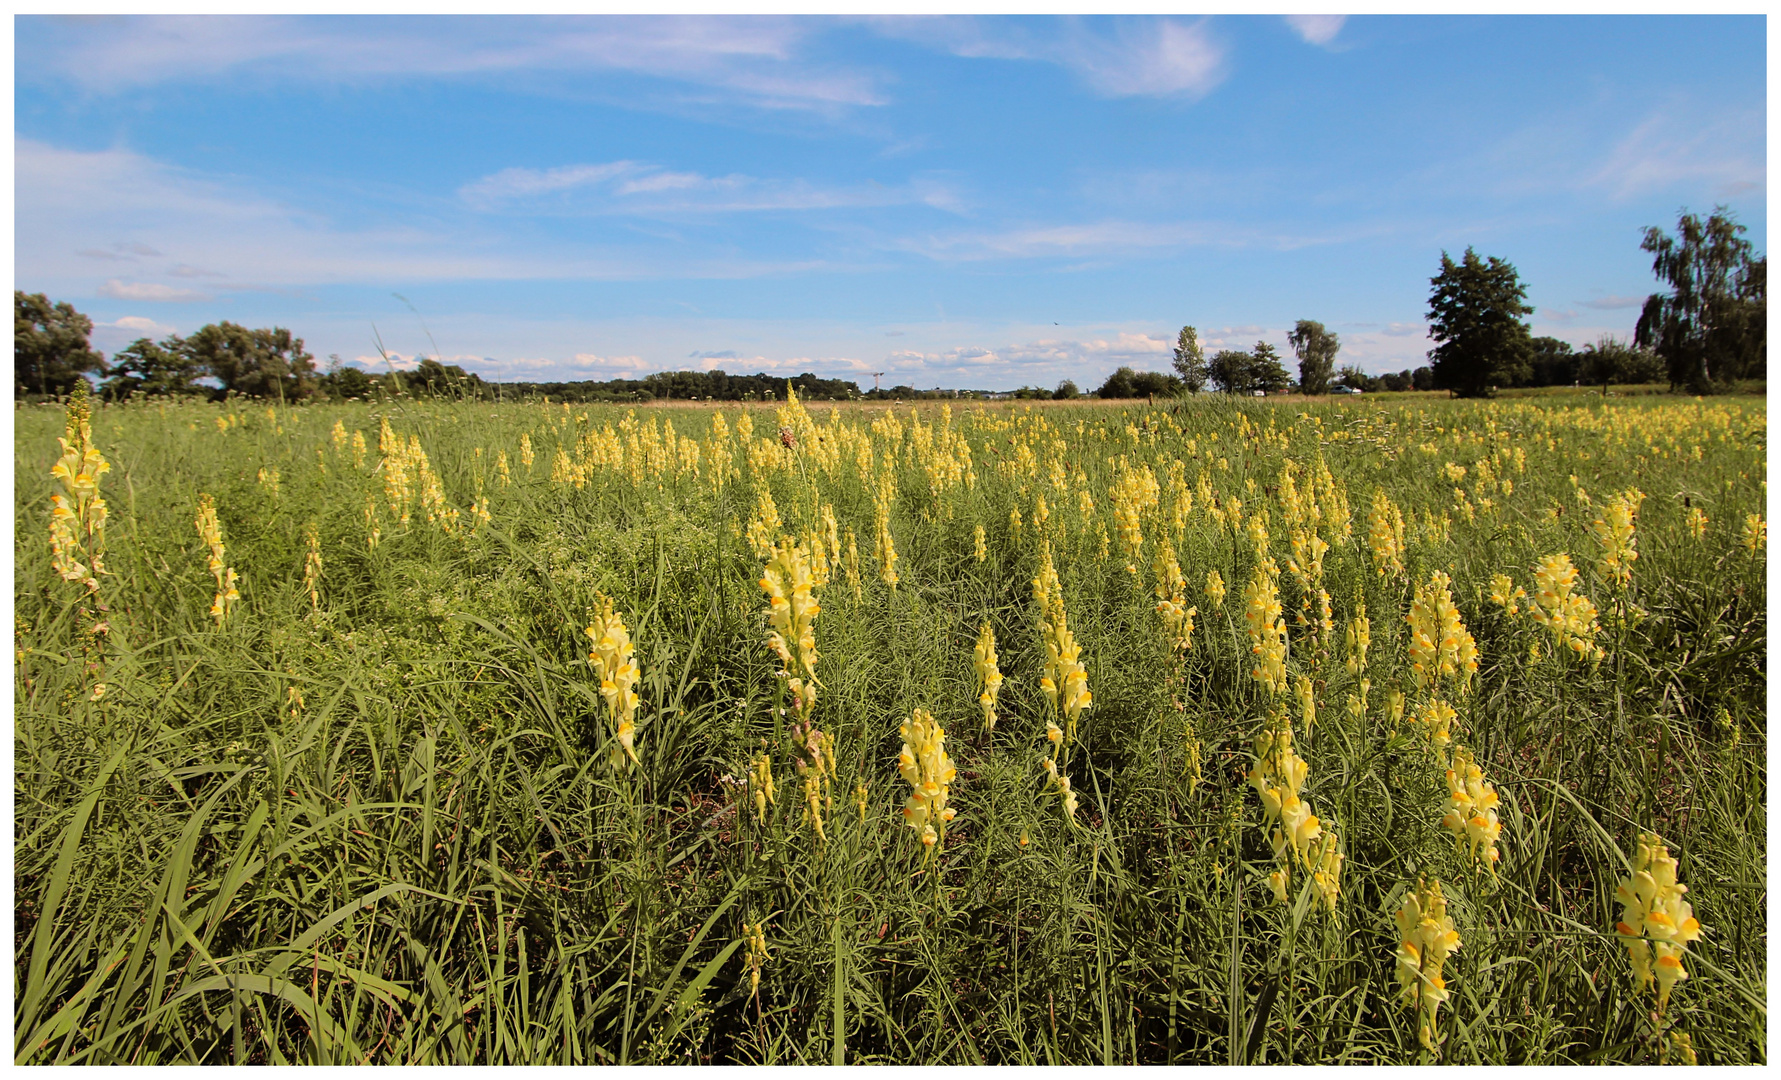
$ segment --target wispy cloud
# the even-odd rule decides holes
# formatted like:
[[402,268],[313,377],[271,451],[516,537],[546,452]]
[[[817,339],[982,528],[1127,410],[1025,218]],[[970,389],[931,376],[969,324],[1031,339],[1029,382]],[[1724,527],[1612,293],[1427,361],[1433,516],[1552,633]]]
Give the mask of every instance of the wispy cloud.
[[128,282],[113,278],[101,285],[98,291],[101,296],[114,299],[137,301],[186,303],[207,301],[213,299],[210,294],[153,282]]
[[234,77],[358,84],[397,79],[488,77],[531,79],[616,71],[668,79],[723,90],[731,102],[766,108],[828,110],[884,103],[873,76],[808,57],[807,42],[827,25],[819,20],[766,17],[307,17],[133,16],[53,22],[34,20],[25,26],[35,47],[21,50],[20,78],[70,81],[92,92],[109,93],[147,85]]
[[1347,15],[1331,14],[1284,15],[1285,22],[1307,43],[1318,46],[1326,46],[1335,38],[1346,21]]
[[1103,256],[1170,251],[1203,246],[1253,247],[1284,251],[1335,242],[1337,238],[1214,223],[1158,222],[1123,220],[1104,220],[1077,224],[1040,224],[997,230],[935,233],[896,240],[893,247],[945,261]]
[[511,166],[462,186],[457,193],[466,205],[483,212],[511,208],[532,213],[567,212],[603,214],[713,214],[747,212],[821,210],[908,205],[924,205],[955,214],[963,212],[963,200],[945,183],[920,177],[905,184],[822,185],[801,179],[762,178],[735,173],[719,176],[672,170],[659,165],[624,160],[606,163],[564,165],[543,170]]
[[1120,18],[1109,22],[1061,19],[1032,23],[1001,19],[965,17],[911,18],[895,17],[873,21],[882,34],[918,42],[962,57],[1028,60],[1057,64],[1072,72],[1096,93],[1109,97],[1140,96],[1202,97],[1222,82],[1228,73],[1226,49],[1216,41],[1203,20],[1189,24],[1166,18]]
[[1638,296],[1622,296],[1611,295],[1592,299],[1575,301],[1580,306],[1600,310],[1615,310],[1642,307],[1646,301],[1646,297]]
[[1704,122],[1696,115],[1683,116],[1668,110],[1652,114],[1619,140],[1597,167],[1582,176],[1582,185],[1604,189],[1617,199],[1627,199],[1684,186],[1708,188],[1710,197],[1728,197],[1735,189],[1742,191],[1759,190],[1767,184],[1764,145],[1765,124],[1761,114],[1735,110],[1717,114]]
[[[201,277],[209,295],[346,283],[573,280],[634,280],[656,278],[740,279],[836,269],[820,257],[750,258],[668,244],[622,246],[521,236],[457,212],[458,220],[442,219],[436,207],[407,223],[392,213],[363,228],[343,226],[327,216],[206,175],[168,165],[128,150],[78,151],[15,138],[16,272],[20,281],[77,290],[96,289],[111,299],[197,300],[204,295],[181,284]],[[144,235],[125,251],[166,252],[173,266],[99,284],[92,252],[119,252],[113,236]],[[730,205],[766,205],[775,192],[733,198]],[[776,205],[797,206],[797,200],[781,188]],[[688,200],[686,208],[721,205],[715,196],[704,204]],[[504,182],[509,189],[525,187],[511,175]],[[169,281],[144,280],[159,273]]]

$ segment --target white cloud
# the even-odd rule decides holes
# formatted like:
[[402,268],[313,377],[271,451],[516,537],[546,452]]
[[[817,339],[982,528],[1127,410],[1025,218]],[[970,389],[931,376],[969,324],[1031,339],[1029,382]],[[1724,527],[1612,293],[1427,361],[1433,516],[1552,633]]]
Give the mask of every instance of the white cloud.
[[1648,298],[1641,296],[1624,296],[1611,295],[1593,299],[1576,301],[1579,306],[1600,310],[1612,310],[1632,308],[1642,308]]
[[633,280],[665,277],[738,279],[825,269],[821,260],[766,262],[704,250],[592,247],[586,243],[521,241],[495,223],[442,221],[438,212],[412,226],[389,214],[365,228],[342,227],[326,216],[194,171],[176,168],[128,150],[78,151],[15,137],[15,273],[20,282],[82,295],[100,289],[108,296],[125,299],[196,299],[203,294],[178,285],[137,280],[103,285],[93,258],[80,251],[112,251],[111,237],[136,233],[154,242],[140,247],[181,260],[169,274],[177,279],[203,275],[210,295],[335,284],[485,280]]
[[1705,120],[1659,112],[1647,118],[1619,141],[1597,167],[1582,177],[1583,186],[1605,188],[1616,198],[1625,199],[1682,187],[1716,195],[1733,189],[1758,190],[1766,185],[1766,165],[1763,146],[1765,126],[1762,114],[1731,110]]
[[1308,44],[1323,46],[1328,44],[1335,38],[1347,19],[1347,15],[1331,14],[1284,15],[1285,22]]
[[1238,248],[1253,247],[1284,251],[1337,242],[1348,237],[1305,235],[1217,223],[1153,222],[1117,219],[1075,224],[1037,224],[992,231],[967,231],[931,234],[894,241],[890,246],[941,260],[966,261],[1007,258],[1089,257],[1212,246]]
[[566,165],[544,170],[509,167],[460,187],[458,194],[472,208],[486,212],[511,207],[521,211],[545,213],[560,210],[599,214],[629,214],[648,215],[815,210],[923,204],[954,213],[963,213],[963,202],[946,185],[930,178],[896,186],[874,183],[844,187],[827,187],[799,179],[783,180],[735,174],[712,176],[626,160],[607,163]]
[[179,288],[158,283],[140,282],[127,282],[112,278],[101,285],[98,291],[101,296],[121,300],[163,302],[200,302],[212,299],[210,295],[192,290]]
[[1115,19],[1106,34],[1079,19],[1051,19],[1035,25],[998,19],[946,18],[886,18],[873,23],[885,35],[911,40],[964,57],[1032,60],[1057,64],[1071,71],[1092,89],[1105,96],[1204,96],[1226,77],[1225,51],[1212,37],[1202,21],[1187,25],[1168,18]]
[[496,77],[506,80],[615,70],[695,84],[721,91],[723,103],[773,109],[832,110],[884,103],[871,76],[808,57],[807,41],[825,26],[819,20],[767,17],[275,17],[195,16],[148,16],[30,24],[34,48],[21,51],[20,79],[51,78],[75,83],[90,92],[118,92],[137,86],[238,76],[358,84],[390,79]]
[[124,316],[106,324],[101,324],[125,330],[164,334],[172,332],[174,327],[162,324],[151,318],[139,316]]

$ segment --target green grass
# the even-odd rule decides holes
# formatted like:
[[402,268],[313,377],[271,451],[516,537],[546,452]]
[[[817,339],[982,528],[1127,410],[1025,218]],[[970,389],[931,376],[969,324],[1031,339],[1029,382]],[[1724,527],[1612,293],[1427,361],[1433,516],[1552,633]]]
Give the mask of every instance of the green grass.
[[[15,422],[15,1057],[21,1063],[1646,1063],[1657,1059],[1652,998],[1631,983],[1613,893],[1642,830],[1663,835],[1704,929],[1660,1027],[1689,1035],[1702,1063],[1766,1063],[1766,555],[1741,546],[1743,520],[1764,507],[1766,423],[1760,400],[1542,398],[1482,403],[1368,398],[1338,403],[1195,401],[1177,407],[956,409],[949,427],[969,442],[976,483],[933,491],[922,446],[940,441],[938,407],[816,409],[794,452],[778,447],[772,406],[751,411],[761,473],[735,448],[739,476],[594,468],[585,488],[550,481],[553,453],[610,424],[620,442],[643,427],[706,439],[710,411],[594,408],[411,401],[273,410],[262,404],[104,407],[93,422],[110,471],[104,612],[51,570],[46,529],[61,410],[21,408]],[[1252,677],[1241,609],[1257,554],[1196,502],[1181,531],[1150,512],[1135,575],[1126,572],[1109,494],[1120,458],[1154,468],[1169,509],[1168,460],[1219,495],[1270,508],[1272,557],[1291,555],[1278,490],[1284,461],[1326,462],[1351,511],[1351,535],[1322,530],[1335,633],[1319,652],[1294,619],[1307,595],[1282,569],[1293,673],[1315,679],[1318,723],[1309,733],[1291,707],[1311,805],[1347,852],[1334,914],[1301,887],[1282,909],[1265,882],[1275,863],[1245,771],[1271,704]],[[761,563],[742,536],[762,485],[800,532],[826,503],[859,541],[861,597],[838,569],[821,594],[818,724],[835,739],[839,773],[818,843],[774,711],[784,700],[764,635]],[[1386,689],[1407,683],[1405,615],[1413,586],[1442,569],[1482,658],[1455,728],[1502,797],[1503,861],[1496,877],[1470,869],[1440,821],[1447,792],[1438,755],[1383,714]],[[1038,496],[1094,699],[1066,766],[1083,805],[1071,825],[1044,784],[1044,663],[1033,596]],[[1392,913],[1422,875],[1441,879],[1460,935],[1433,1053],[1397,1000]],[[1602,616],[1600,665],[1527,655],[1545,632],[1485,599],[1495,572],[1529,587],[1536,558],[1568,551]],[[918,706],[947,725],[957,817],[932,862],[902,820],[898,725]],[[616,770],[585,631],[600,593],[615,599],[642,665],[638,770]],[[377,469],[379,420],[420,440],[460,521],[449,534],[420,512],[396,525]],[[1643,489],[1628,617],[1615,617],[1587,524],[1615,492]],[[817,430],[893,462],[897,589],[874,571],[873,491],[848,448],[825,470]],[[1193,649],[1175,666],[1154,610],[1154,543],[1170,533],[1198,613]],[[198,493],[213,494],[243,599],[219,629],[195,517]],[[1403,509],[1409,543],[1402,578],[1374,573],[1366,520],[1376,488]],[[982,731],[970,650],[983,620],[994,626],[1005,679],[996,731]],[[1341,633],[1363,600],[1372,623],[1369,709],[1351,719]],[[763,749],[775,763],[777,807],[757,822],[745,775]],[[305,527],[315,525],[324,562],[319,611],[304,590]],[[742,926],[764,921],[770,954],[751,995]],[[1475,462],[1497,452],[1514,493],[1480,494]],[[336,420],[370,440],[362,465],[329,439]],[[1441,468],[1467,465],[1468,522]],[[1217,568],[1230,592],[1216,611],[1198,589]],[[1699,542],[1684,529],[1685,500],[1711,518]],[[366,500],[379,507],[380,544],[367,546]],[[472,532],[473,501],[493,516]]]

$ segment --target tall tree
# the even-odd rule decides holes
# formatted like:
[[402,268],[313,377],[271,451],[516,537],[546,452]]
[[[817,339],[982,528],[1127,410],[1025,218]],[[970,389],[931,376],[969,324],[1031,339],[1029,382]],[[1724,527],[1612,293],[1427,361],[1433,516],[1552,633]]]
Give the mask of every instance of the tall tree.
[[1199,393],[1206,385],[1208,378],[1207,365],[1202,346],[1198,342],[1196,329],[1192,326],[1184,326],[1179,334],[1173,357],[1173,366],[1185,389],[1191,393]]
[[92,329],[92,320],[65,302],[51,303],[44,294],[27,294],[15,289],[15,398],[30,394],[48,395],[65,393],[75,386],[85,372],[104,372],[103,355],[89,347],[88,337]]
[[303,341],[282,328],[252,330],[227,321],[205,326],[184,341],[183,347],[187,355],[221,383],[225,391],[284,400],[309,396],[315,389],[315,359],[305,350]]
[[1443,251],[1440,274],[1433,278],[1429,310],[1430,336],[1439,344],[1430,352],[1436,389],[1447,389],[1461,396],[1485,396],[1499,386],[1515,385],[1528,377],[1532,335],[1521,317],[1534,311],[1525,301],[1526,291],[1513,265],[1494,256],[1484,261],[1469,247],[1458,265]]
[[1722,207],[1716,207],[1705,223],[1685,211],[1679,219],[1676,238],[1655,227],[1647,228],[1641,248],[1654,255],[1653,274],[1672,288],[1669,294],[1650,294],[1636,326],[1635,343],[1652,350],[1665,361],[1672,387],[1686,387],[1691,393],[1709,393],[1728,387],[1736,378],[1766,373],[1766,258],[1753,258],[1753,246],[1741,237],[1746,230]]
[[183,342],[176,334],[156,343],[147,338],[140,338],[113,356],[109,379],[101,386],[106,396],[113,399],[122,399],[138,393],[154,396],[195,394],[201,391],[194,381],[205,373],[183,347]]
[[1287,337],[1299,361],[1301,392],[1307,394],[1328,394],[1336,356],[1340,347],[1338,335],[1327,330],[1319,321],[1299,320]]
[[1272,345],[1262,341],[1258,341],[1250,357],[1250,368],[1252,385],[1269,393],[1282,393],[1290,387],[1291,379],[1278,353]]
[[1245,351],[1225,349],[1215,354],[1207,364],[1209,381],[1221,392],[1232,394],[1246,394],[1255,388],[1253,369],[1253,357]]

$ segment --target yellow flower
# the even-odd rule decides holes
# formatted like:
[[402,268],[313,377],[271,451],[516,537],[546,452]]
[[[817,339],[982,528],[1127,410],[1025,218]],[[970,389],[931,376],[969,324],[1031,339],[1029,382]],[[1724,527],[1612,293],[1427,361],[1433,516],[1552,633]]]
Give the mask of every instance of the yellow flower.
[[981,627],[979,638],[974,650],[974,668],[978,678],[979,702],[984,714],[985,730],[993,730],[997,719],[995,707],[1003,677],[999,670],[994,635],[989,623],[985,621]]
[[588,657],[600,681],[600,693],[606,704],[614,735],[619,745],[611,754],[614,767],[629,758],[628,768],[640,763],[635,747],[635,715],[639,697],[634,688],[640,676],[629,634],[621,618],[616,613],[610,598],[602,595],[597,598],[601,608],[585,631],[595,644]]
[[1450,995],[1442,976],[1442,968],[1447,958],[1461,948],[1462,942],[1447,911],[1439,880],[1432,883],[1422,883],[1393,915],[1399,931],[1400,942],[1395,954],[1397,974],[1404,1004],[1419,1011],[1418,1039],[1425,1048],[1433,1050],[1438,1008]]
[[234,602],[240,599],[237,584],[239,579],[235,570],[226,566],[225,559],[226,552],[213,498],[207,494],[200,494],[195,525],[200,537],[208,546],[208,568],[216,583],[216,592],[209,613],[221,627]]
[[1502,831],[1498,816],[1499,798],[1493,786],[1486,782],[1470,750],[1457,747],[1451,767],[1445,771],[1450,794],[1442,825],[1454,833],[1459,843],[1467,848],[1468,859],[1482,858],[1487,868],[1494,873],[1501,856],[1496,844]]
[[1685,526],[1691,538],[1697,541],[1703,540],[1708,522],[1708,517],[1700,507],[1690,506],[1685,516]]
[[910,827],[918,831],[930,855],[943,841],[946,824],[954,818],[956,811],[948,807],[949,786],[956,775],[956,769],[946,753],[944,728],[925,710],[916,707],[910,719],[901,725],[900,733],[904,741],[898,760],[899,773],[912,789],[903,809],[903,814]]
[[974,552],[976,560],[980,563],[984,562],[987,557],[986,532],[982,524],[977,524],[974,529]]
[[1654,834],[1641,834],[1631,876],[1620,881],[1615,894],[1624,909],[1615,933],[1628,947],[1635,985],[1648,990],[1656,983],[1658,1012],[1662,1014],[1674,985],[1688,977],[1681,963],[1685,946],[1700,938],[1701,928],[1688,902],[1682,899],[1688,888],[1677,881],[1677,860],[1670,856],[1665,845]]
[[1513,616],[1521,610],[1518,602],[1527,598],[1526,590],[1517,586],[1509,576],[1499,573],[1493,576],[1490,587],[1489,600],[1502,607],[1506,615]]
[[1222,607],[1222,602],[1226,593],[1226,585],[1216,568],[1208,571],[1206,579],[1205,594],[1212,609],[1217,610]]
[[1451,579],[1442,571],[1434,571],[1427,584],[1417,588],[1407,620],[1410,626],[1409,656],[1413,677],[1419,687],[1434,688],[1443,677],[1455,676],[1462,690],[1478,667],[1475,639],[1463,626],[1448,589]]
[[1599,659],[1603,653],[1593,642],[1598,629],[1596,608],[1587,597],[1573,590],[1579,574],[1567,554],[1560,553],[1542,558],[1535,568],[1535,591],[1529,613],[1534,620],[1551,631],[1561,649],[1567,648],[1580,658]]
[[764,823],[767,818],[767,807],[772,804],[776,804],[776,790],[769,756],[764,752],[753,755],[749,778],[757,820]]
[[1610,499],[1603,510],[1602,516],[1595,519],[1591,527],[1603,550],[1597,567],[1603,578],[1624,586],[1630,582],[1632,563],[1637,560],[1635,522],[1638,509],[1646,495],[1635,487]]
[[1244,617],[1252,654],[1257,658],[1251,674],[1266,687],[1271,694],[1278,694],[1286,688],[1287,637],[1271,559],[1263,558],[1244,592],[1245,604]]
[[1766,542],[1766,524],[1760,514],[1747,514],[1745,520],[1742,537],[1742,545],[1753,554],[1757,554],[1765,548]]

